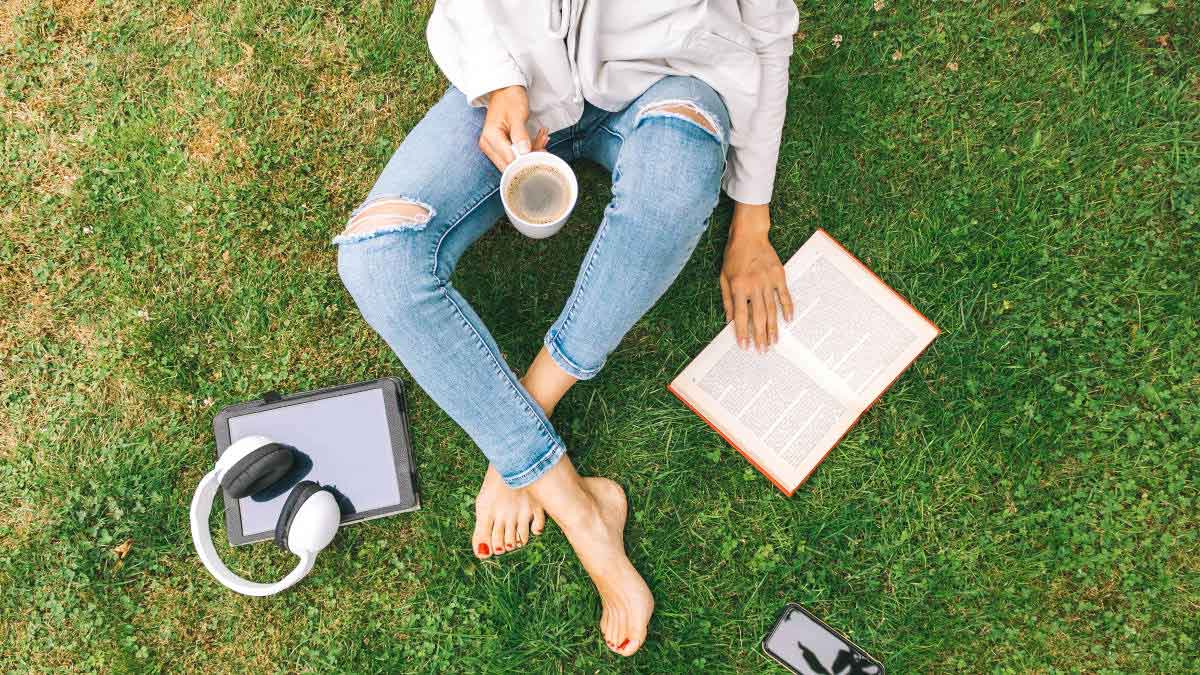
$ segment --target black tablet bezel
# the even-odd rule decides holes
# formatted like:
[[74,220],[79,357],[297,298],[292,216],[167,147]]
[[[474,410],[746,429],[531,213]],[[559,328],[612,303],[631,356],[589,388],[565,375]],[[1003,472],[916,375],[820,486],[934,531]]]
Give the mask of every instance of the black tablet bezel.
[[855,643],[847,638],[844,634],[830,626],[803,607],[797,603],[789,602],[779,611],[770,629],[760,642],[760,647],[764,654],[791,672],[799,675],[803,675],[799,670],[770,650],[767,646],[767,641],[775,632],[790,610],[797,610],[826,630],[839,638],[845,643],[855,649],[879,666],[880,670],[879,675],[886,675],[886,668],[883,663],[868,653]]
[[[403,462],[407,458],[408,475],[413,487],[414,502],[412,506],[394,505],[343,515],[341,525],[346,525],[376,518],[420,509],[421,502],[404,399],[403,383],[399,378],[389,377],[382,379],[337,386],[285,396],[270,400],[261,399],[227,406],[219,411],[213,422],[217,458],[221,456],[231,444],[229,426],[230,418],[328,398],[380,389],[384,397],[384,404],[397,479],[402,480]],[[224,509],[227,534],[230,545],[237,546],[273,539],[273,530],[249,536],[243,532],[240,511],[234,500],[226,500]]]

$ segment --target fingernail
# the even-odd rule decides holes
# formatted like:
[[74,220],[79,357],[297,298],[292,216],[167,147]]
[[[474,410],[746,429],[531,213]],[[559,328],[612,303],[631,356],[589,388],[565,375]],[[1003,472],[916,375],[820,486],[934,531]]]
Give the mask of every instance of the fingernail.
[[481,543],[478,547],[479,552],[481,555],[485,555],[489,554],[490,550],[487,544]]

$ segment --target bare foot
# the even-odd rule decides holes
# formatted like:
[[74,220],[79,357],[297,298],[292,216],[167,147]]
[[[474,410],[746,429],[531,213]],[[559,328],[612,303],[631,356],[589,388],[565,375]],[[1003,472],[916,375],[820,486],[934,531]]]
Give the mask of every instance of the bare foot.
[[506,484],[494,467],[489,464],[483,483],[475,502],[476,524],[472,540],[472,549],[477,558],[484,559],[520,548],[529,541],[531,533],[537,535],[542,533],[545,523],[545,512],[541,505],[524,489],[513,489]]
[[627,501],[623,488],[608,478],[589,477],[582,479],[583,488],[594,503],[595,510],[571,521],[569,526],[559,523],[581,562],[593,581],[601,598],[603,609],[600,628],[610,649],[624,656],[631,656],[644,644],[649,621],[654,609],[654,601],[648,586],[626,556],[623,535],[627,512]]

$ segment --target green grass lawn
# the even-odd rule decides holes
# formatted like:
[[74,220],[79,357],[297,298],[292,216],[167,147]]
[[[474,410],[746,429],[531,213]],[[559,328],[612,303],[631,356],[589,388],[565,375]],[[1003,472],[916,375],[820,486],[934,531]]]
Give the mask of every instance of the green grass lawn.
[[[730,209],[724,201],[690,263],[662,301],[636,326],[599,377],[572,390],[553,418],[583,472],[616,478],[630,494],[629,552],[658,598],[648,644],[630,661],[610,654],[595,630],[600,607],[584,573],[556,528],[516,555],[480,564],[468,552],[473,497],[486,462],[467,436],[414,385],[409,396],[425,509],[345,529],[301,587],[265,601],[227,593],[200,566],[187,530],[187,501],[213,460],[212,417],[222,406],[258,395],[408,373],[361,319],[339,281],[330,242],[395,147],[446,87],[423,42],[430,3],[0,0],[0,661],[5,669],[158,670],[769,671],[757,644],[783,602],[798,601],[850,635],[897,672],[1193,671],[1200,651],[1200,13],[1195,0],[931,2],[804,3],[774,208],[774,244],[785,258],[823,226],[945,330],[942,336],[863,419],[794,498],[786,499],[664,388],[723,325],[717,277]],[[466,255],[456,279],[519,371],[530,361],[567,295],[608,196],[608,176],[581,164],[583,200],[562,235],[532,242],[502,224]],[[225,552],[236,570],[264,579],[281,574],[294,560],[268,544]]]

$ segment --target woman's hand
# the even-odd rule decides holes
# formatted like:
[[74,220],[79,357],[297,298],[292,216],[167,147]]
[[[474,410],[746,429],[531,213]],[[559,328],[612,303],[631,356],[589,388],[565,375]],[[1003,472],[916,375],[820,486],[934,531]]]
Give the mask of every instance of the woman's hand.
[[734,321],[738,344],[743,349],[748,349],[752,341],[758,351],[765,352],[769,346],[778,342],[777,305],[782,308],[784,319],[791,322],[794,307],[787,287],[784,269],[768,237],[770,219],[768,206],[736,203],[731,224],[731,234],[726,247],[720,282],[727,321]]
[[522,154],[531,150],[544,150],[548,142],[549,134],[545,128],[540,129],[535,139],[531,142],[526,127],[529,114],[529,106],[525,86],[515,85],[493,91],[489,94],[485,122],[479,141],[481,150],[501,172],[515,159],[514,146]]

